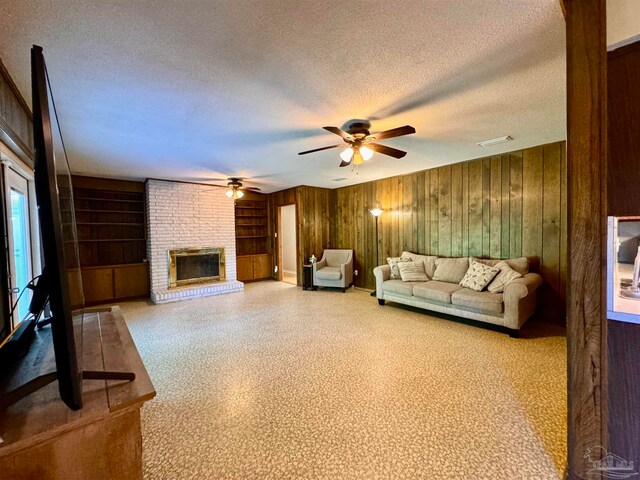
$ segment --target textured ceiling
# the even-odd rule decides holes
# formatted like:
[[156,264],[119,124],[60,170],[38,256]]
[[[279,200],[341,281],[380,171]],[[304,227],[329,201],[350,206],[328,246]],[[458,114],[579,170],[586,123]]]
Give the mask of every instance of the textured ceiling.
[[[216,177],[245,176],[268,192],[300,184],[337,187],[558,140],[565,138],[565,54],[564,23],[558,0],[422,0],[347,2],[311,1],[208,1],[4,0],[0,6],[0,55],[24,95],[30,102],[29,51],[32,44],[43,45],[73,171],[78,173],[137,179],[150,177],[201,181]],[[381,142],[410,152],[399,160],[377,154],[358,171],[339,167],[338,149],[300,157],[296,152],[341,142],[339,138],[320,129],[325,125],[341,126],[354,118],[370,119],[373,132],[411,123],[418,134]],[[489,148],[476,147],[475,142],[509,134],[515,141]]]

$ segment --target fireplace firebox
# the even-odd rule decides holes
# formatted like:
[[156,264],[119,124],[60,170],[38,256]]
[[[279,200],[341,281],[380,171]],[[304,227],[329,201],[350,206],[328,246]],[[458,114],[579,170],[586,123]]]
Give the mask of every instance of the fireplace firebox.
[[174,288],[186,285],[207,283],[225,280],[225,261],[224,248],[220,247],[211,247],[209,248],[192,248],[169,250],[168,253],[169,275],[169,288]]

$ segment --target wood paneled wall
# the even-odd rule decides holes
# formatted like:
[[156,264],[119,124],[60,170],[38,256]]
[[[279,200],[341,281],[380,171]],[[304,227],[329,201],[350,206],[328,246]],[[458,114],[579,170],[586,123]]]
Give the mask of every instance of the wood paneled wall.
[[[327,189],[307,186],[300,186],[270,194],[270,201],[271,235],[272,239],[276,227],[277,207],[292,204],[296,204],[297,228],[297,262],[298,284],[301,285],[302,273],[302,264],[313,254],[320,258],[325,248],[329,248],[331,244],[331,225],[334,217],[335,191]],[[274,265],[277,265],[277,250],[272,243]]]
[[[372,288],[376,285],[372,270],[379,263],[384,263],[388,256],[397,256],[404,250],[442,256],[473,256],[499,258],[526,256],[533,259],[533,269],[540,272],[546,281],[542,294],[550,313],[562,318],[564,311],[567,259],[566,200],[566,166],[565,143],[560,142],[528,149],[342,188],[335,190],[335,215],[332,223],[331,246],[335,248],[353,248],[357,268],[356,286]],[[385,210],[379,220],[379,258],[376,262],[375,221],[369,210],[378,207]]]
[[33,166],[33,136],[32,115],[27,105],[2,62],[0,60],[0,139],[18,155],[29,166]]

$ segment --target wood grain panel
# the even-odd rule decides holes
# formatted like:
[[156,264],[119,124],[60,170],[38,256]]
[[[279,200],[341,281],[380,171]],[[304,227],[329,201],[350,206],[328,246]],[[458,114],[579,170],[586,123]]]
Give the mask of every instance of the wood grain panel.
[[567,140],[568,270],[567,334],[569,407],[568,412],[568,479],[589,479],[588,471],[594,466],[584,456],[588,449],[597,446],[608,447],[607,428],[607,381],[606,340],[607,332],[605,291],[606,283],[606,183],[607,136],[606,87],[606,0],[565,0],[567,52],[567,92],[568,136]]

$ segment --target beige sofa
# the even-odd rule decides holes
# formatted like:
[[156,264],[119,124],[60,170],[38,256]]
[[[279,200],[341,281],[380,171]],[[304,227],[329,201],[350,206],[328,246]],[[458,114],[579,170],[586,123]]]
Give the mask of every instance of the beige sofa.
[[[515,337],[524,323],[532,316],[536,308],[536,291],[543,283],[540,275],[528,272],[529,267],[527,258],[505,260],[508,264],[520,272],[523,276],[507,284],[503,293],[478,292],[462,287],[456,282],[458,274],[448,281],[433,280],[438,257],[419,255],[404,251],[402,257],[408,257],[414,261],[423,261],[429,281],[423,282],[403,282],[402,280],[390,279],[391,271],[389,265],[382,265],[375,268],[374,273],[376,280],[376,295],[380,305],[384,305],[386,300],[438,312],[457,316],[501,326],[509,329],[510,334]],[[475,259],[484,263],[494,265],[500,260]],[[467,258],[469,264],[474,260]]]

